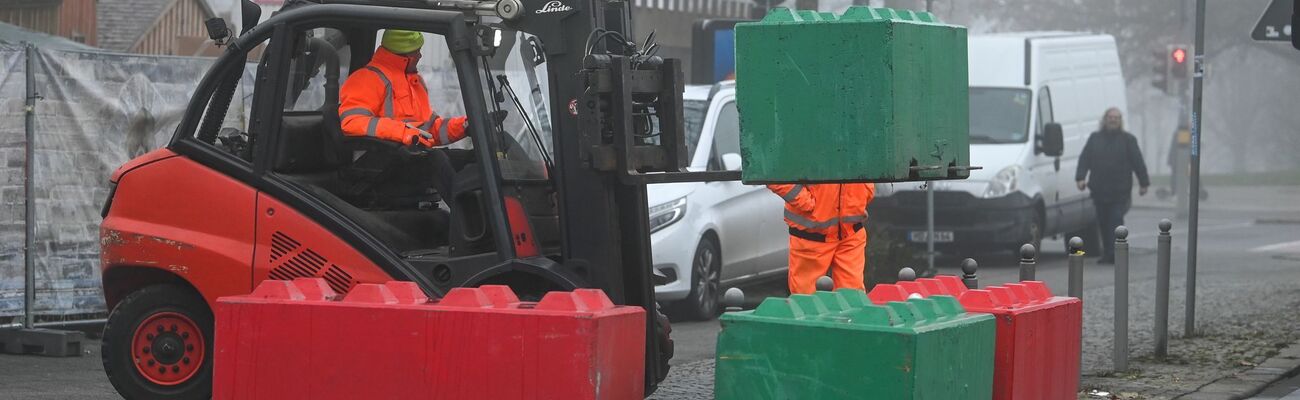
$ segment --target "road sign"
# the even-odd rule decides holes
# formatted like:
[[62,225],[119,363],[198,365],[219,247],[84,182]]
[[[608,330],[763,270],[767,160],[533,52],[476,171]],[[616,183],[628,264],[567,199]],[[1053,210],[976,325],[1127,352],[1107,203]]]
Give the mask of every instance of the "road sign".
[[1272,0],[1270,4],[1261,16],[1258,22],[1252,31],[1251,35],[1253,40],[1260,41],[1291,41],[1293,30],[1292,15],[1296,0]]

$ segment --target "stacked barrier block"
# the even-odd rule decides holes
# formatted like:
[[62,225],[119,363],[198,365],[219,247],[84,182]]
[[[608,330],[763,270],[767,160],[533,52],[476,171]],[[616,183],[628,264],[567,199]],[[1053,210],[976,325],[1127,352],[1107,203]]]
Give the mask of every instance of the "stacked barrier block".
[[217,303],[214,369],[214,399],[381,399],[404,398],[443,399],[640,399],[644,391],[645,314],[640,307],[615,306],[600,290],[581,289],[571,292],[550,292],[538,303],[521,302],[508,287],[455,288],[440,300],[432,301],[413,283],[359,284],[341,299],[321,278],[301,278],[294,281],[264,281],[250,295],[219,298]]
[[725,313],[721,318],[722,330],[718,338],[715,383],[715,399],[988,399],[991,395],[994,334],[994,322],[988,314],[967,314],[954,298],[942,296],[873,305],[865,292],[849,289],[767,299],[753,311]]
[[938,22],[932,13],[852,6],[840,15],[775,8],[760,22],[736,24],[737,103],[741,118],[742,180],[747,183],[796,182],[876,182],[967,178],[969,172],[969,111],[966,28]]
[[1037,400],[1074,399],[1078,388],[1081,342],[1082,304],[1079,299],[1070,297],[1054,297],[1044,282],[1030,281],[968,290],[957,276],[939,276],[935,278],[876,285],[868,296],[874,303],[886,303],[908,298],[912,295],[954,297],[970,312],[988,313],[996,316],[997,330],[993,399]]

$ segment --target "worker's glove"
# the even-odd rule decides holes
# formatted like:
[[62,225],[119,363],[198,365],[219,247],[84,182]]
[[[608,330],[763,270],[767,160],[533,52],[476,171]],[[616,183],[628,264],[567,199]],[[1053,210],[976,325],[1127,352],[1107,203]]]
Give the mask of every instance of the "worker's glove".
[[414,130],[418,133],[409,137],[404,144],[408,146],[415,146],[427,148],[431,148],[435,145],[433,135],[426,131],[418,129]]

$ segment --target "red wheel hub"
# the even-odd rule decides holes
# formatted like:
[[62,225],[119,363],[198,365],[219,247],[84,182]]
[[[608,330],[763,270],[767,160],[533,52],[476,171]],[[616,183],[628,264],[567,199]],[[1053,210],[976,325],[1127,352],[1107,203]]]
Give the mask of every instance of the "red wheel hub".
[[205,357],[204,336],[196,323],[185,315],[173,312],[161,312],[151,315],[137,327],[133,336],[131,353],[135,366],[142,376],[154,383],[165,386],[178,385],[188,380],[197,372]]

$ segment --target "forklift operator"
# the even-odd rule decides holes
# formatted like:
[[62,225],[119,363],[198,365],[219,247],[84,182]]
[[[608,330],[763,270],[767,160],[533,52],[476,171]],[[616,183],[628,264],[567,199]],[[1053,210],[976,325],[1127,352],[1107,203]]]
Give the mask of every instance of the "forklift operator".
[[[353,72],[342,86],[339,92],[341,129],[346,136],[367,137],[423,148],[447,145],[465,138],[469,120],[465,116],[443,117],[436,114],[429,103],[427,89],[416,69],[424,39],[420,32],[388,29],[383,33],[381,45],[366,66]],[[431,186],[445,199],[450,197],[455,171],[448,157],[441,152],[430,152],[429,156],[409,161],[391,160],[397,172],[394,179],[378,182],[375,191],[382,205],[405,204],[403,199],[420,198]]]
[[445,117],[437,115],[429,104],[427,89],[416,69],[424,39],[420,32],[388,29],[384,32],[381,43],[368,65],[350,75],[340,90],[340,115],[342,130],[347,136],[367,136],[412,145],[428,147],[448,145],[464,138],[468,122],[465,116]]

